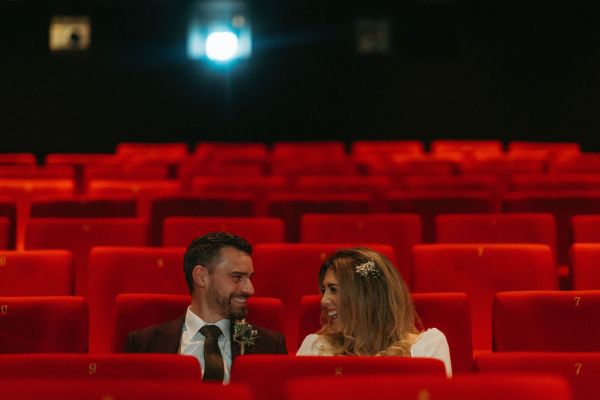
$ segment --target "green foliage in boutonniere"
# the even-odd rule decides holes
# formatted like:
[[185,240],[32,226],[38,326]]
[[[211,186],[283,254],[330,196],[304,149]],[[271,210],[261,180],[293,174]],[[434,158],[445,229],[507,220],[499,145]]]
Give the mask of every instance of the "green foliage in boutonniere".
[[251,347],[255,344],[255,340],[258,338],[257,334],[257,330],[253,329],[253,326],[245,321],[245,319],[241,319],[243,320],[235,321],[234,330],[233,340],[240,344],[240,353],[242,356],[245,352],[245,349]]

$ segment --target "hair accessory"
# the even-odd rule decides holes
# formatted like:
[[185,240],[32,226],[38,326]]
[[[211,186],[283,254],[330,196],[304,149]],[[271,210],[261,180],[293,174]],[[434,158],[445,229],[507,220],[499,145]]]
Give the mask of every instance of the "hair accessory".
[[372,260],[367,261],[367,262],[360,264],[355,267],[355,272],[365,278],[371,277],[373,278],[380,277],[382,274],[380,270],[377,267],[374,261]]

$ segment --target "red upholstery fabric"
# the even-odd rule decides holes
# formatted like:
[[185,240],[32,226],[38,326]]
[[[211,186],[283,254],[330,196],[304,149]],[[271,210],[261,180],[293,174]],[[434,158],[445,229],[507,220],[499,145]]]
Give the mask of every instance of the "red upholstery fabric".
[[527,291],[523,292],[514,292],[498,293],[495,298],[493,312],[494,347],[496,351],[581,351],[600,352],[600,291]]
[[424,146],[423,142],[416,140],[359,140],[353,142],[351,150],[354,155],[378,153],[424,153]]
[[385,176],[350,176],[328,175],[309,175],[305,176],[300,176],[295,183],[294,187],[297,191],[318,193],[363,192],[368,192],[374,194],[378,194],[390,189],[392,185],[391,177]]
[[596,174],[551,174],[539,173],[537,174],[518,174],[511,177],[508,186],[509,190],[514,191],[546,191],[569,190],[596,190],[600,189],[600,177]]
[[488,374],[482,375],[470,375],[460,376],[449,379],[437,376],[409,375],[398,374],[392,375],[346,377],[345,379],[338,379],[334,377],[296,380],[288,384],[285,399],[294,400],[317,398],[325,393],[328,399],[334,400],[370,398],[377,399],[381,398],[392,399],[425,399],[458,400],[484,398],[491,400],[527,400],[536,399],[559,400],[570,400],[571,396],[568,383],[564,378],[547,375],[511,375],[507,374],[497,375]]
[[518,352],[507,352],[479,355],[475,360],[476,369],[480,372],[493,373],[549,373],[562,375],[569,381],[574,400],[585,400],[595,398],[600,390],[600,353],[570,353]]
[[[184,314],[190,303],[190,295],[150,294],[121,294],[116,297],[114,332],[111,342],[113,352],[125,352],[127,336],[129,332],[140,329],[174,319]],[[284,332],[284,312],[283,303],[279,299],[259,297],[251,297],[248,301],[248,308],[247,321],[251,324],[255,324],[262,327],[280,332]]]
[[[231,382],[245,384],[252,389],[256,399],[274,400],[283,398],[283,390],[286,383],[297,378],[310,378],[329,377],[344,381],[352,376],[390,374],[429,374],[433,376],[445,376],[444,365],[440,360],[423,358],[389,357],[314,357],[304,356],[300,357],[280,355],[249,355],[235,358],[232,368]],[[321,395],[328,393],[323,391]]]
[[288,183],[285,177],[277,175],[269,176],[246,176],[242,177],[236,176],[222,176],[205,175],[193,177],[191,188],[194,193],[201,194],[207,194],[211,192],[225,192],[230,191],[260,193],[282,191],[288,188]]
[[216,231],[225,231],[233,233],[243,237],[253,245],[261,243],[275,243],[284,241],[284,225],[282,220],[276,218],[258,217],[224,217],[220,218],[212,217],[167,217],[164,221],[162,245],[167,246],[187,246],[195,238],[203,234]]
[[464,292],[468,294],[473,324],[473,346],[475,350],[490,350],[492,345],[491,326],[491,314],[493,297],[496,292],[511,290],[554,290],[557,286],[556,270],[551,250],[548,246],[531,244],[434,244],[413,246],[413,291],[418,292]]
[[11,220],[6,217],[0,217],[0,249],[10,249],[11,227]]
[[294,158],[303,156],[318,155],[316,156],[325,154],[329,157],[337,157],[345,155],[345,144],[341,141],[312,141],[302,142],[278,141],[273,144],[273,156],[277,159]]
[[[257,294],[261,296],[278,298],[283,301],[285,308],[286,325],[285,334],[289,353],[294,353],[297,348],[298,320],[299,305],[302,296],[319,293],[318,284],[318,272],[321,265],[328,255],[339,249],[351,247],[347,244],[326,244],[259,244],[254,247],[253,258],[255,274],[252,283]],[[383,254],[395,263],[393,247],[384,245],[366,245]]]
[[7,244],[6,248],[10,249],[14,249],[16,244],[16,235],[17,213],[17,203],[15,199],[6,197],[0,197],[0,217],[8,219]]
[[110,380],[121,380],[141,379],[165,381],[194,380],[201,380],[201,372],[198,360],[194,357],[189,357],[173,354],[136,354],[34,354],[6,355],[0,356],[0,374],[4,379],[17,378],[38,379],[82,379],[90,382]]
[[558,263],[563,265],[568,263],[568,252],[572,243],[571,224],[571,219],[574,215],[583,214],[600,214],[600,191],[565,191],[555,192],[534,191],[530,192],[521,192],[507,193],[504,198],[503,203],[503,212],[530,212],[552,213],[556,219]]
[[571,260],[573,289],[577,290],[600,289],[600,243],[575,243],[571,248]]
[[34,199],[31,204],[31,217],[62,218],[118,218],[137,217],[137,205],[134,199],[119,197],[91,197],[73,198],[49,198],[45,199],[39,198]]
[[571,219],[571,223],[573,232],[573,243],[600,243],[600,215],[576,215]]
[[162,159],[175,160],[185,158],[189,153],[189,149],[187,143],[180,142],[164,143],[127,142],[122,142],[117,144],[115,151],[119,156],[132,156],[141,155],[148,159]]
[[431,153],[437,153],[452,152],[471,153],[502,154],[503,150],[503,146],[501,140],[464,140],[442,139],[434,140],[430,143]]
[[147,242],[147,224],[144,220],[138,219],[113,218],[107,219],[96,218],[92,219],[68,218],[34,218],[28,222],[26,231],[25,244],[25,249],[64,249],[72,252],[75,275],[75,294],[84,296],[87,292],[87,264],[90,250],[94,246],[145,246]]
[[441,243],[536,243],[548,245],[553,249],[553,253],[556,258],[556,228],[554,218],[551,214],[519,213],[512,214],[504,213],[495,213],[491,214],[454,214],[438,215],[435,220],[436,226],[436,242]]
[[214,216],[233,217],[248,217],[254,215],[254,197],[249,193],[213,193],[201,196],[176,196],[160,197],[152,200],[150,211],[150,241],[151,245],[160,245],[162,238],[162,229],[165,217],[176,216]]
[[5,251],[0,254],[0,296],[67,296],[73,294],[74,284],[74,277],[72,256],[70,252],[61,250],[37,251]]
[[87,351],[88,333],[88,310],[86,300],[81,297],[53,296],[51,297],[0,297],[0,353],[83,353]]
[[3,400],[38,400],[42,398],[49,400],[117,399],[172,400],[212,399],[218,398],[242,400],[253,400],[250,389],[245,386],[232,385],[208,384],[204,383],[200,380],[196,381],[176,381],[173,385],[162,382],[156,382],[148,379],[122,380],[105,380],[92,382],[84,379],[69,379],[61,380],[39,379],[33,380],[12,379],[4,381],[0,391]]
[[29,179],[3,178],[0,181],[0,190],[3,195],[7,195],[24,197],[28,197],[34,195],[73,195],[75,192],[75,181],[72,179]]
[[31,153],[4,153],[0,155],[0,164],[36,164],[37,160],[35,154]]
[[267,206],[269,215],[283,219],[286,227],[286,240],[289,242],[298,242],[300,235],[300,220],[302,215],[310,213],[335,213],[342,214],[367,213],[372,210],[373,200],[368,193],[319,194],[279,193],[267,196]]
[[[463,293],[416,293],[412,295],[419,320],[418,329],[437,328],[444,333],[449,344],[453,373],[472,371],[472,365],[473,355],[471,335],[471,320],[467,296]],[[308,334],[314,333],[320,329],[320,295],[315,295],[302,296],[300,305],[299,316],[298,347]]]
[[404,192],[390,192],[387,196],[387,204],[388,212],[403,213],[414,213],[420,215],[423,224],[424,242],[433,242],[435,239],[435,228],[434,219],[437,214],[464,213],[488,213],[496,211],[492,194],[485,191],[440,191]]
[[361,243],[374,242],[391,245],[394,249],[397,261],[396,267],[406,282],[410,285],[411,279],[410,272],[412,246],[422,242],[422,230],[419,216],[412,214],[303,214],[301,221],[301,241],[305,243],[337,243],[341,242],[350,243]]
[[110,340],[112,333],[111,323],[113,315],[113,309],[117,295],[123,293],[150,293],[189,294],[183,271],[183,248],[162,248],[140,247],[133,248],[121,247],[97,247],[92,249],[89,260],[88,271],[88,297],[90,309],[90,352],[97,353],[109,352],[111,344]]

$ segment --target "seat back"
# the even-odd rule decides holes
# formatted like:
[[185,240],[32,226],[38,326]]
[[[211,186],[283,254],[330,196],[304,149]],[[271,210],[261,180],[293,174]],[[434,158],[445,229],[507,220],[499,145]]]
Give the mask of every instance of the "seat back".
[[572,276],[573,290],[585,290],[596,289],[600,290],[600,270],[599,266],[600,254],[600,243],[576,243],[571,247],[570,256],[571,260]]
[[48,297],[0,297],[0,353],[86,353],[88,346],[88,308],[85,299],[81,297],[61,296],[50,296]]
[[73,294],[74,276],[71,252],[63,250],[34,250],[32,251],[5,251],[0,253],[0,296],[67,296]]
[[90,255],[88,269],[88,297],[90,309],[90,353],[101,353],[110,351],[112,331],[111,323],[115,301],[118,294],[125,293],[152,293],[175,294],[189,294],[183,270],[183,248],[121,247],[93,247]]
[[144,220],[129,218],[113,218],[109,219],[101,218],[35,218],[28,221],[26,232],[25,243],[25,249],[64,249],[72,252],[75,275],[75,294],[80,295],[87,295],[87,266],[90,249],[94,246],[145,246],[147,242],[147,224]]
[[594,291],[540,291],[508,292],[496,294],[493,310],[493,322],[494,350],[499,351],[576,351],[600,352],[600,290]]
[[496,292],[511,290],[554,290],[557,286],[557,276],[551,249],[547,245],[525,244],[434,244],[413,246],[413,291],[418,292],[464,292],[468,295],[473,325],[473,346],[475,350],[490,350],[492,345],[491,316],[493,298]]

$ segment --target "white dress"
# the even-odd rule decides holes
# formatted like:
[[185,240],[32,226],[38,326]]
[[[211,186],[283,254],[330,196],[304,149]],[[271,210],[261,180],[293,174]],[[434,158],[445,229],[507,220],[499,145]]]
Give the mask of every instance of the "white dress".
[[[452,376],[452,371],[449,347],[445,336],[442,332],[435,328],[431,328],[421,333],[417,338],[411,348],[411,357],[418,357],[435,358],[443,361],[446,371],[447,376]],[[328,352],[326,341],[322,336],[315,334],[310,334],[304,340],[296,355],[301,356],[328,356],[332,354]]]

